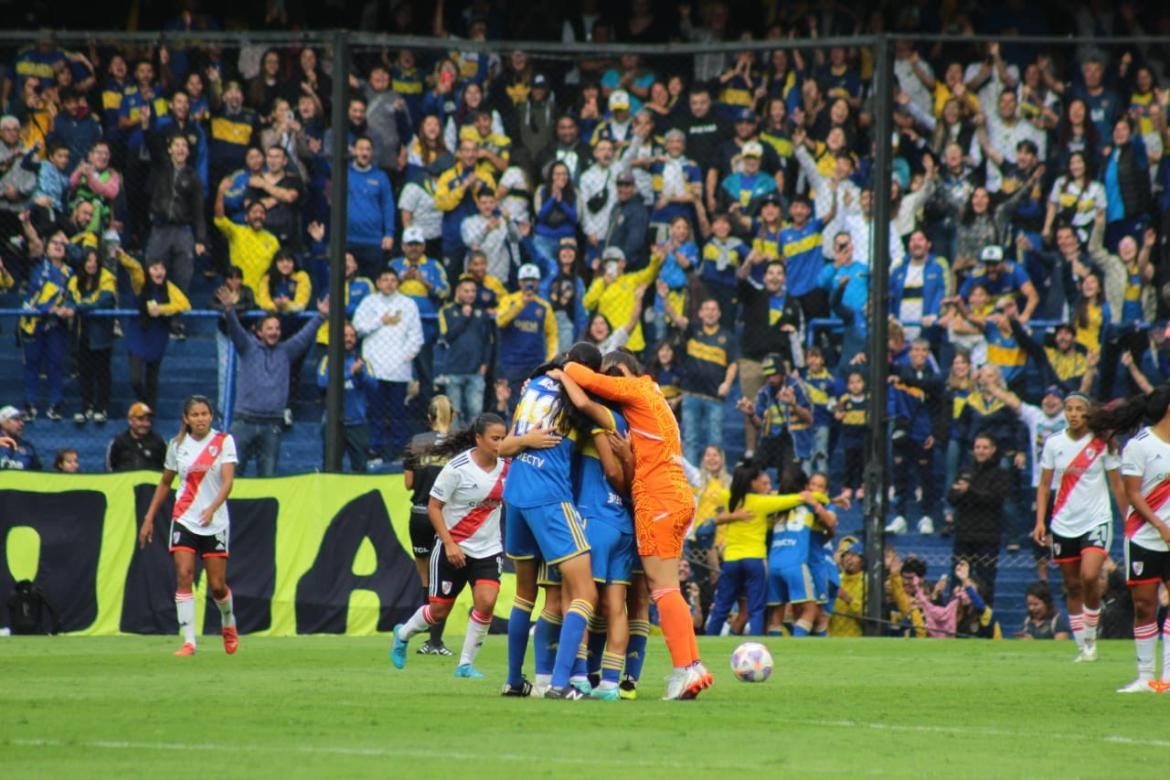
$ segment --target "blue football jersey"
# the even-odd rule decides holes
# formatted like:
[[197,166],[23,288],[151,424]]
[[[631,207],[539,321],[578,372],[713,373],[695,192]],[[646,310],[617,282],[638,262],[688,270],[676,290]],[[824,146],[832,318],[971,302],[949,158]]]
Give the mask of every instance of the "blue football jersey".
[[[613,489],[606,476],[596,447],[591,436],[605,428],[595,427],[590,433],[590,438],[582,442],[578,449],[574,470],[574,486],[578,510],[588,524],[596,520],[607,524],[626,534],[633,534],[634,528],[627,501]],[[608,429],[624,434],[629,430],[627,422],[619,412],[609,409],[612,419]]]
[[553,448],[526,450],[513,458],[503,494],[505,503],[519,507],[532,507],[573,501],[571,478],[572,459],[575,446],[574,437],[567,427],[565,404],[560,384],[545,374],[531,380],[520,399],[512,420],[511,433],[518,436],[540,428],[558,431],[564,434],[562,441]]
[[802,505],[780,516],[774,526],[769,559],[769,570],[781,570],[807,565],[812,534],[815,523],[815,517],[808,506]]

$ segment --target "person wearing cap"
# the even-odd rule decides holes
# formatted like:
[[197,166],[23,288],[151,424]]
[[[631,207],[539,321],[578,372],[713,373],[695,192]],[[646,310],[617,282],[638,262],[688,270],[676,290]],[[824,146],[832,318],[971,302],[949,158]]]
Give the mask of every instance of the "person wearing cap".
[[733,112],[735,135],[719,144],[716,151],[716,164],[706,171],[705,192],[709,208],[720,205],[720,184],[733,174],[744,171],[746,162],[744,150],[753,142],[759,145],[758,164],[753,168],[752,173],[762,172],[772,180],[778,190],[785,186],[784,175],[778,175],[781,170],[780,159],[771,145],[763,142],[758,133],[758,116],[749,108],[736,108]]
[[758,200],[758,212],[754,218],[739,218],[739,228],[748,227],[752,236],[748,264],[750,277],[757,282],[761,281],[764,264],[776,260],[785,260],[781,253],[781,233],[783,226],[782,202],[779,193],[769,193]]
[[0,437],[7,438],[8,442],[0,442],[0,470],[13,470],[42,471],[42,465],[34,445],[22,437],[25,423],[21,412],[16,406],[6,405],[0,409]]
[[238,82],[233,80],[224,84],[220,108],[211,119],[208,139],[211,181],[219,181],[226,174],[244,166],[246,153],[258,136],[258,118],[253,110],[244,106],[244,94]]
[[[635,307],[634,296],[636,289],[647,287],[655,280],[665,258],[661,253],[653,253],[649,265],[640,271],[627,272],[625,255],[621,249],[611,245],[603,251],[601,261],[602,274],[596,274],[585,295],[583,303],[587,312],[601,314],[609,323],[626,323]],[[636,354],[646,347],[640,321],[631,334],[626,346],[628,350]]]
[[616,177],[620,170],[614,163],[615,142],[608,138],[601,138],[594,145],[593,151],[594,163],[580,176],[579,187],[580,201],[583,205],[581,225],[586,241],[585,260],[589,264],[598,257],[609,227],[612,213],[618,204],[618,197]]
[[462,240],[461,227],[464,220],[477,212],[476,195],[481,188],[487,188],[494,192],[497,188],[494,176],[478,167],[478,147],[472,139],[459,140],[456,163],[439,175],[435,188],[434,203],[436,208],[443,213],[442,228],[442,241],[443,261],[448,269],[456,269],[460,267],[467,249]]
[[[630,268],[637,270],[643,268],[648,259],[648,243],[647,236],[650,212],[638,191],[634,174],[630,169],[624,169],[615,176],[616,203],[610,214],[610,219],[601,249],[601,254],[612,248],[620,252]],[[595,259],[593,265],[595,272],[602,264]]]
[[502,111],[509,132],[518,142],[513,150],[512,164],[532,168],[537,154],[553,142],[558,107],[547,77],[541,72],[533,76],[523,99]]
[[777,192],[777,185],[772,177],[761,172],[761,163],[765,148],[757,141],[748,141],[739,148],[739,170],[732,172],[723,179],[719,187],[718,203],[708,205],[721,205],[737,215],[748,215],[756,213],[761,199]]
[[550,303],[537,295],[541,277],[540,269],[532,263],[521,264],[517,275],[519,290],[504,296],[500,299],[496,317],[498,332],[498,346],[497,353],[499,381],[506,382],[511,391],[510,412],[519,400],[521,386],[535,368],[555,357],[559,346],[557,319]]
[[159,434],[153,430],[153,410],[146,404],[139,401],[131,405],[127,415],[128,428],[111,440],[106,451],[106,469],[111,472],[144,470],[162,471],[167,447],[165,442]]
[[466,218],[461,225],[461,239],[469,250],[482,252],[487,260],[487,272],[494,277],[508,280],[512,275],[514,259],[519,257],[517,225],[500,209],[496,192],[488,188],[481,188],[475,195],[477,213]]
[[610,93],[608,100],[609,115],[596,126],[590,141],[590,145],[595,147],[600,140],[607,140],[613,143],[615,150],[619,151],[631,142],[633,130],[631,108],[635,114],[642,107],[639,101],[637,108],[633,108],[630,95],[625,90],[619,89]]
[[655,202],[650,218],[650,228],[658,232],[659,241],[663,239],[671,221],[681,215],[694,223],[697,217],[696,209],[702,209],[702,175],[700,167],[685,155],[686,135],[682,130],[676,128],[667,132],[664,140],[666,154],[652,160],[649,167],[652,178]]
[[788,375],[784,360],[777,354],[770,354],[761,361],[761,372],[764,382],[753,398],[742,396],[737,402],[736,407],[747,416],[759,432],[759,437],[755,442],[754,461],[764,469],[775,468],[778,478],[788,469],[799,467],[800,459],[796,451],[796,436],[802,436],[811,450],[812,405],[797,378]]
[[403,232],[403,255],[389,263],[399,274],[399,292],[413,299],[417,305],[422,322],[424,343],[416,359],[416,377],[425,402],[429,402],[433,377],[432,364],[433,346],[438,334],[437,317],[438,309],[449,295],[450,288],[446,272],[440,262],[425,255],[425,239],[420,229],[412,227]]
[[980,253],[980,264],[968,275],[960,289],[960,296],[965,300],[969,300],[970,290],[978,283],[986,288],[993,301],[997,302],[1006,298],[1017,299],[1022,296],[1026,301],[1018,319],[1026,323],[1031,317],[1039,302],[1039,297],[1025,269],[1013,262],[1005,261],[1003,247],[993,244],[983,248]]

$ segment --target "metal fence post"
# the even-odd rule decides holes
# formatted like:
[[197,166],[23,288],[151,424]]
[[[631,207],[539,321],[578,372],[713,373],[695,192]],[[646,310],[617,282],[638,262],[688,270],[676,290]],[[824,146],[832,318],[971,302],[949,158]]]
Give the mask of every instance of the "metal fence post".
[[887,327],[891,170],[892,104],[892,68],[889,39],[882,33],[875,42],[874,110],[875,161],[872,178],[873,198],[873,222],[870,258],[868,365],[868,423],[864,474],[865,496],[864,505],[866,585],[866,633],[870,635],[880,634],[882,625],[873,620],[881,617],[884,578],[883,537],[888,489],[887,386],[888,364]]
[[331,120],[333,145],[330,150],[331,168],[331,197],[329,251],[330,305],[328,323],[328,376],[325,418],[325,471],[342,472],[344,448],[343,413],[344,401],[344,334],[346,294],[345,267],[348,156],[346,87],[349,68],[348,34],[340,30],[333,33],[333,50],[332,113]]

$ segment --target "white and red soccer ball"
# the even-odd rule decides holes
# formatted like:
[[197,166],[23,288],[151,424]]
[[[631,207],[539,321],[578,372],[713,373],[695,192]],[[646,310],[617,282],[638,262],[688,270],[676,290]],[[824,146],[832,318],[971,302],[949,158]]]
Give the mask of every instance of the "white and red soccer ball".
[[773,659],[767,648],[761,643],[749,641],[741,644],[733,651],[731,658],[731,668],[736,677],[742,682],[762,682],[768,679],[773,670]]

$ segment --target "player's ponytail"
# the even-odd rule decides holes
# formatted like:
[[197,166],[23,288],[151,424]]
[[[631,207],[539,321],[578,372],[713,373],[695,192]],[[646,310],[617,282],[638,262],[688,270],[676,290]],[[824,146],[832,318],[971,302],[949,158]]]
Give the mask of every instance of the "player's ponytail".
[[452,404],[448,396],[439,394],[433,397],[428,407],[428,416],[432,430],[442,435],[449,433],[454,413]]
[[448,459],[460,453],[475,447],[477,437],[485,433],[489,427],[496,425],[507,427],[502,417],[493,413],[484,413],[475,418],[471,425],[466,426],[434,443],[429,445],[424,445],[411,451],[417,457],[427,457]]
[[737,465],[733,473],[729,490],[730,494],[728,506],[728,511],[735,512],[744,502],[746,496],[750,491],[751,484],[761,475],[761,468],[752,461],[744,461]]
[[1170,406],[1170,384],[1161,384],[1148,394],[1131,396],[1127,399],[1091,409],[1087,418],[1087,426],[1094,435],[1107,437],[1130,432],[1144,422],[1156,423],[1165,417]]

